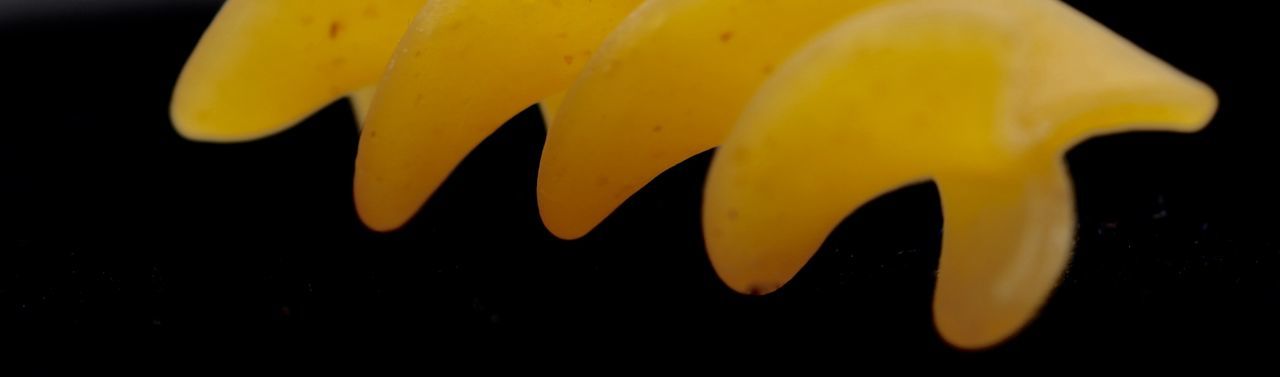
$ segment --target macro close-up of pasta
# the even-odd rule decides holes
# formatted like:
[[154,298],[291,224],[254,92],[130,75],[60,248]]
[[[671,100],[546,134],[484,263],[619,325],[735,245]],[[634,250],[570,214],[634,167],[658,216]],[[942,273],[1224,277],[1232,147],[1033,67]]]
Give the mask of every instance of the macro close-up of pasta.
[[0,41],[13,99],[4,101],[9,134],[0,138],[1,195],[0,299],[8,327],[24,332],[103,330],[247,335],[234,343],[285,330],[296,340],[351,336],[384,345],[415,337],[414,346],[586,343],[612,349],[658,342],[763,354],[776,347],[998,359],[1013,354],[1266,350],[1280,332],[1280,247],[1270,235],[1278,202],[1269,175],[1272,126],[1260,116],[1267,76],[1258,74],[1259,12],[1225,6],[1147,1],[969,0],[262,0],[122,1],[0,2]]

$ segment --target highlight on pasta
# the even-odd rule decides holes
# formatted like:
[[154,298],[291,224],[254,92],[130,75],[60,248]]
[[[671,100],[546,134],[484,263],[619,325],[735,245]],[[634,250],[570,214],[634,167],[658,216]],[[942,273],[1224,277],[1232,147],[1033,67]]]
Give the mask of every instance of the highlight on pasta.
[[766,294],[783,286],[806,263],[837,224],[864,203],[905,185],[933,179],[940,189],[944,220],[942,251],[933,308],[941,337],[958,348],[977,349],[1000,343],[1033,319],[1059,280],[1070,257],[1076,224],[1072,187],[1062,155],[1075,144],[1094,136],[1142,130],[1192,132],[1203,129],[1217,110],[1215,92],[1057,0],[552,0],[486,1],[464,0],[273,1],[229,0],[205,34],[179,79],[171,109],[176,130],[192,141],[233,142],[265,137],[293,125],[337,99],[351,97],[363,125],[353,184],[359,217],[373,230],[394,231],[410,219],[471,150],[519,111],[539,102],[549,126],[536,187],[541,218],[552,233],[563,239],[581,238],[656,176],[694,155],[718,147],[704,190],[703,230],[708,256],[724,284],[744,294]]

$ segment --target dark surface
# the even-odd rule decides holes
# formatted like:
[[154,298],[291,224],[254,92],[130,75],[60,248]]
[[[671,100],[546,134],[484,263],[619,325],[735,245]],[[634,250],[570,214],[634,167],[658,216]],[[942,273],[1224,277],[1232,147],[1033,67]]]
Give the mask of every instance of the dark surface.
[[332,342],[339,347],[407,341],[408,348],[426,348],[471,339],[549,351],[542,341],[553,338],[602,352],[650,341],[697,351],[722,349],[744,357],[821,346],[836,360],[858,356],[854,349],[949,357],[997,358],[1024,353],[1081,352],[1132,353],[1274,351],[1280,336],[1280,248],[1274,235],[1277,225],[1276,163],[1270,85],[1272,60],[1261,56],[1262,12],[1233,2],[1097,1],[1069,2],[1150,51],[1217,88],[1223,102],[1219,116],[1207,131],[1194,135],[1138,134],[1102,138],[1085,143],[1068,154],[1079,201],[1079,240],[1069,271],[1039,318],[1013,340],[983,354],[958,353],[942,343],[933,329],[930,306],[939,252],[941,213],[933,185],[913,186],[880,199],[850,216],[797,278],[776,294],[764,297],[737,296],[718,281],[705,256],[699,229],[700,190],[710,153],[678,166],[647,187],[583,241],[558,241],[543,229],[536,212],[534,188],[543,131],[537,111],[525,111],[473,152],[407,229],[376,235],[358,223],[350,194],[357,135],[346,102],[332,106],[298,127],[260,142],[231,145],[197,144],[178,138],[167,120],[168,99],[178,71],[216,7],[202,6],[36,18],[0,26],[0,67],[7,98],[0,106],[0,324],[24,334],[113,333],[228,341],[236,348],[358,335],[365,343]]

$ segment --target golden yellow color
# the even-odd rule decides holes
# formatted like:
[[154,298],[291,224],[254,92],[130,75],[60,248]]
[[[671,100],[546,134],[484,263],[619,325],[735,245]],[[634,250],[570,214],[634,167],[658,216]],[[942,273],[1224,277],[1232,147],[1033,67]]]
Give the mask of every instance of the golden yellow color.
[[649,0],[522,0],[500,1],[458,0],[229,0],[206,33],[179,79],[171,109],[176,130],[189,139],[217,142],[251,140],[283,130],[342,96],[351,96],[354,114],[365,123],[355,173],[355,199],[360,217],[374,230],[387,231],[403,226],[473,148],[516,113],[538,102],[550,128],[537,184],[541,214],[549,230],[565,240],[583,236],[654,177],[691,156],[722,144],[707,181],[703,220],[708,255],[726,285],[742,293],[765,294],[780,288],[802,268],[836,225],[865,202],[904,185],[933,179],[939,187],[944,214],[943,248],[934,300],[934,320],[941,335],[953,345],[973,350],[1007,339],[1034,317],[1058,281],[1069,258],[1076,223],[1071,182],[1061,155],[1076,143],[1098,135],[1137,130],[1195,131],[1205,126],[1217,108],[1214,92],[1056,0]]
[[642,7],[609,37],[567,95],[555,127],[550,129],[538,177],[539,208],[548,229],[561,238],[575,239],[585,235],[628,198],[662,172],[692,156],[719,145],[761,83],[810,38],[850,15],[887,1],[883,0],[654,0]]
[[434,0],[425,6],[398,48],[372,104],[361,139],[355,177],[355,196],[358,212],[367,225],[376,230],[385,231],[399,228],[411,217],[459,163],[478,144],[511,117],[536,102],[565,90],[607,34],[641,1],[635,0],[550,0],[494,1]]
[[[944,212],[943,247],[934,305],[935,322],[941,335],[954,346],[971,349],[990,346],[1012,335],[1035,315],[1060,278],[1070,253],[1075,225],[1073,196],[1061,155],[1075,143],[1092,136],[1138,129],[1193,131],[1205,126],[1216,109],[1216,97],[1208,87],[1182,74],[1065,5],[1052,0],[917,0],[892,3],[854,16],[820,36],[778,69],[747,107],[714,159],[707,183],[703,215],[708,253],[718,274],[733,290],[758,294],[774,291],[793,277],[840,222],[863,203],[906,184],[933,179],[939,184]],[[561,119],[569,117],[570,97]]]
[[202,38],[179,78],[171,105],[171,117],[178,132],[189,139],[214,142],[246,141],[270,135],[292,126],[326,105],[361,88],[374,84],[383,72],[397,42],[426,0],[328,0],[231,0],[226,3]]

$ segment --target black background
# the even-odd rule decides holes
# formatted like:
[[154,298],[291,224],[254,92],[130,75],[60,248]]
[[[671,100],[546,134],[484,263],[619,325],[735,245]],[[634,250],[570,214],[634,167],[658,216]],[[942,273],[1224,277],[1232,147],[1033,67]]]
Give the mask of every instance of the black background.
[[957,352],[944,344],[933,329],[930,306],[939,253],[941,217],[935,186],[912,186],[881,198],[850,216],[792,283],[769,297],[738,296],[719,282],[704,254],[699,227],[701,187],[711,154],[703,154],[669,171],[639,193],[586,239],[570,242],[557,240],[541,227],[533,190],[544,131],[537,110],[523,112],[474,151],[405,230],[379,235],[363,228],[353,211],[351,180],[358,136],[346,101],[335,104],[294,129],[262,141],[232,145],[194,144],[177,137],[168,120],[168,99],[181,66],[216,10],[216,4],[49,13],[0,24],[0,174],[0,322],[17,339],[94,340],[102,332],[157,341],[182,340],[267,349],[319,344],[339,349],[401,343],[411,350],[442,346],[458,350],[574,350],[726,351],[742,362],[781,351],[817,348],[833,352],[810,355],[814,360],[855,358],[867,350],[960,359],[1066,352],[1153,354],[1276,350],[1280,327],[1280,246],[1276,241],[1278,199],[1271,91],[1265,12],[1238,2],[1090,1],[1071,4],[1217,90],[1223,105],[1213,124],[1201,134],[1131,134],[1094,139],[1075,148],[1067,157],[1076,185],[1080,220],[1078,243],[1068,272],[1040,316],[1013,340],[982,353]]

